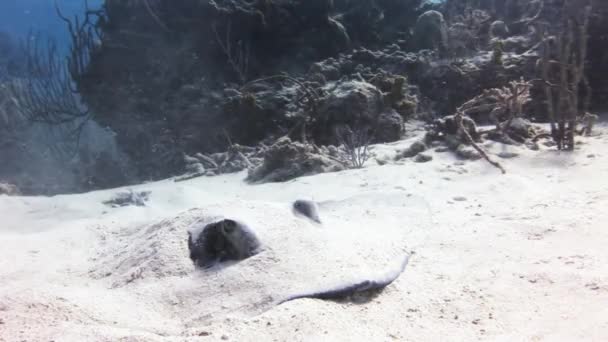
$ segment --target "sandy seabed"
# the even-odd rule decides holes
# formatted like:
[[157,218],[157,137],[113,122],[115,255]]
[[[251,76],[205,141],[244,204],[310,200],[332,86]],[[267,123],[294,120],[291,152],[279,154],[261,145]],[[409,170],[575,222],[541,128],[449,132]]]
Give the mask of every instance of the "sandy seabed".
[[[441,341],[489,340],[494,341],[607,341],[608,333],[608,128],[602,125],[596,136],[583,138],[574,154],[542,147],[540,151],[488,143],[486,147],[495,155],[501,152],[515,152],[519,156],[501,161],[509,173],[503,175],[483,161],[460,162],[450,153],[430,152],[434,159],[427,163],[402,162],[396,165],[369,166],[364,169],[306,177],[282,184],[246,185],[243,173],[176,183],[170,180],[131,187],[152,192],[148,207],[109,208],[101,203],[119,190],[115,189],[84,194],[51,197],[0,197],[0,341]],[[235,200],[284,203],[304,197],[320,201],[343,199],[365,193],[390,192],[423,198],[428,205],[431,224],[420,228],[409,247],[413,253],[406,271],[381,293],[365,302],[302,299],[285,303],[253,317],[210,317],[199,324],[185,324],[183,318],[191,309],[177,300],[173,308],[157,305],[155,299],[130,292],[130,286],[114,287],[96,270],[101,260],[108,260],[108,246],[126,229],[170,218],[188,209]],[[417,137],[401,142],[372,148],[379,157],[390,156]],[[370,200],[365,206],[373,213],[376,203]],[[124,249],[117,238],[114,250]]]

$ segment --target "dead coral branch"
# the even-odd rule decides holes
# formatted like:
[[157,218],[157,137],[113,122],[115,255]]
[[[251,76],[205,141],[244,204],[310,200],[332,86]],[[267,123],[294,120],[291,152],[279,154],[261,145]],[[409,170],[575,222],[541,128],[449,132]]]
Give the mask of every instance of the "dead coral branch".
[[492,160],[487,154],[474,140],[464,125],[464,116],[463,111],[459,108],[456,114],[456,118],[459,128],[460,129],[470,145],[487,161],[492,165],[500,170],[501,170],[502,174],[506,174],[506,170],[504,168],[501,164],[497,162]]

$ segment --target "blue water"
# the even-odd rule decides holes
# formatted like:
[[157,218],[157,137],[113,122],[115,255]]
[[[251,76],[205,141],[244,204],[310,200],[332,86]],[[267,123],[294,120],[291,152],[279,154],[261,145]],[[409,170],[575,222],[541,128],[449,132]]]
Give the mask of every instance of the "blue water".
[[[68,44],[68,36],[66,27],[64,22],[60,20],[56,14],[54,4],[55,0],[0,0],[0,30],[8,33],[19,39],[25,39],[29,31],[52,36],[56,38],[60,44],[64,46]],[[57,0],[58,5],[66,16],[72,17],[83,12],[84,6],[84,0]],[[103,0],[89,0],[89,6],[95,8],[100,6]]]
[[[22,39],[26,37],[28,32],[30,31],[48,34],[57,38],[60,43],[67,44],[68,37],[64,23],[57,17],[54,5],[55,0],[0,0],[0,31],[7,32]],[[71,16],[82,13],[84,6],[84,0],[56,0],[64,14]],[[89,0],[89,6],[93,8],[99,7],[103,2],[103,0]],[[443,0],[428,0],[431,2],[440,2]]]

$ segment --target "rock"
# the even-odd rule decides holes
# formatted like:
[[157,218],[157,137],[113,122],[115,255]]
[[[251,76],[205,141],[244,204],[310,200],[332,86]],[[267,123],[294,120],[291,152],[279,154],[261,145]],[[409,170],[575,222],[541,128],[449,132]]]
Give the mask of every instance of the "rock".
[[338,80],[340,77],[340,72],[337,66],[330,64],[326,62],[319,62],[313,64],[310,70],[311,74],[315,75],[316,78],[319,78],[319,75],[324,78],[318,80],[324,81],[331,80]]
[[[341,82],[336,85],[331,83],[324,88],[329,94],[322,102],[319,107],[318,120],[312,125],[312,129],[314,140],[322,144],[340,144],[336,137],[336,130],[340,127],[349,126],[352,130],[356,130],[368,128],[371,129],[375,127],[380,115],[383,111],[384,103],[381,91],[370,83],[354,80]],[[394,127],[394,117],[387,115],[383,120],[385,125]]]
[[394,108],[403,118],[408,118],[417,112],[418,102],[418,96],[411,94],[410,86],[407,78],[400,75],[395,75],[381,69],[374,74],[371,82],[383,92],[384,103],[386,107]]
[[494,21],[490,26],[490,37],[493,38],[499,38],[503,39],[507,37],[509,33],[509,29],[504,21],[497,20],[499,21]]
[[380,143],[392,142],[400,140],[403,128],[404,121],[402,117],[394,110],[389,110],[391,111],[386,111],[381,114],[378,119],[378,124],[375,131],[376,141]]
[[12,184],[4,183],[0,183],[0,195],[17,196],[21,195],[20,191],[19,191],[18,187]]
[[539,129],[536,128],[529,120],[519,117],[512,119],[510,126],[506,129],[507,135],[516,142],[523,143],[528,140],[533,138],[539,133]]
[[543,142],[543,145],[547,147],[553,147],[557,146],[557,143],[553,140],[547,140]]
[[530,150],[535,151],[539,151],[540,149],[540,147],[538,143],[539,142],[529,141],[525,144]]
[[455,201],[461,202],[463,201],[467,201],[467,198],[463,196],[457,196],[452,199]]
[[443,138],[445,143],[446,143],[448,149],[455,150],[461,145],[467,142],[462,141],[457,135],[448,134],[450,135],[445,135]]
[[461,158],[469,160],[477,160],[483,157],[472,147],[464,144],[460,144],[456,149],[456,155]]
[[390,162],[387,159],[383,158],[376,158],[376,160],[377,164],[381,166],[386,165]]
[[498,157],[505,159],[509,159],[514,158],[518,156],[519,156],[519,154],[515,152],[500,152],[498,155]]
[[409,147],[406,150],[399,152],[395,158],[395,160],[397,160],[405,158],[410,158],[415,156],[418,154],[427,150],[427,147],[425,143],[421,141],[416,141]]
[[114,208],[134,205],[142,207],[145,206],[148,200],[151,193],[150,191],[146,191],[134,192],[133,190],[129,190],[129,191],[116,194],[112,199],[103,202],[103,204],[110,206]]
[[415,157],[414,161],[418,163],[425,163],[430,161],[434,158],[432,156],[427,154],[420,153]]
[[419,16],[415,25],[413,38],[415,49],[422,50],[426,49],[439,51],[443,53],[447,50],[448,40],[448,28],[443,16],[439,11],[430,10]]
[[[443,132],[447,134],[457,135],[461,136],[463,133],[460,129],[459,125],[457,124],[457,120],[455,115],[450,115],[440,120],[440,126],[443,128]],[[476,141],[479,137],[476,124],[474,120],[467,116],[463,116],[463,125],[466,130],[471,136]]]
[[[449,148],[454,150],[461,144],[468,144],[468,140],[458,124],[457,119],[455,115],[450,115],[443,118],[437,119],[432,123],[431,128],[427,133],[425,139],[429,142],[439,140],[439,141],[443,140]],[[463,125],[473,140],[478,141],[480,137],[477,128],[475,121],[466,116],[463,119]]]
[[521,54],[529,50],[534,45],[534,41],[530,37],[521,35],[519,36],[515,36],[506,38],[502,41],[503,47],[503,51],[508,52],[513,52],[519,54]]
[[303,176],[329,172],[340,171],[346,169],[344,165],[322,154],[316,153],[314,147],[297,142],[292,142],[289,138],[285,137],[280,139],[273,145],[268,148],[264,153],[262,164],[250,170],[246,181],[255,183],[276,182],[283,182]]

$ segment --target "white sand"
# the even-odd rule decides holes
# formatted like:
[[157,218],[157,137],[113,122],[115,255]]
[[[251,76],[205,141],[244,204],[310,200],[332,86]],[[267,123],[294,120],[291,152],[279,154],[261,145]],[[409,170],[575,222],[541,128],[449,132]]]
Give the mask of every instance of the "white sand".
[[[449,153],[432,153],[434,160],[423,165],[408,161],[400,165],[370,166],[365,169],[303,178],[288,183],[250,186],[243,183],[244,174],[197,179],[181,183],[169,181],[140,185],[135,190],[152,190],[150,206],[110,209],[101,203],[118,190],[45,198],[0,198],[0,341],[284,341],[424,341],[435,340],[468,341],[473,340],[536,341],[608,340],[608,129],[604,126],[600,136],[581,139],[580,151],[562,154],[547,148],[534,152],[509,146],[509,151],[521,153],[517,158],[501,160],[509,174],[503,175],[482,161],[460,163]],[[130,286],[114,288],[94,266],[111,257],[107,245],[142,242],[121,239],[129,229],[172,217],[191,208],[238,199],[286,203],[302,196],[320,201],[347,198],[364,192],[400,191],[425,198],[432,213],[432,226],[413,232],[411,249],[415,251],[403,276],[368,303],[332,302],[308,299],[289,302],[252,318],[212,318],[200,324],[188,324],[179,318],[189,309],[177,299],[172,311],[148,297],[130,292]],[[409,144],[412,140],[375,148],[376,153],[389,155]],[[505,146],[488,146],[497,154]],[[369,210],[382,205],[370,200]]]

